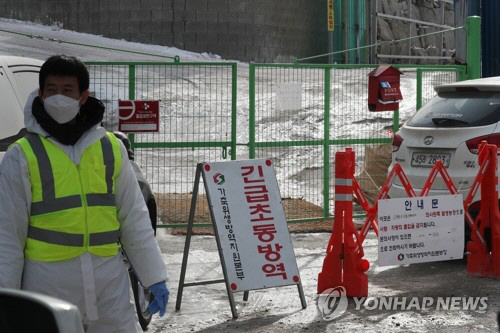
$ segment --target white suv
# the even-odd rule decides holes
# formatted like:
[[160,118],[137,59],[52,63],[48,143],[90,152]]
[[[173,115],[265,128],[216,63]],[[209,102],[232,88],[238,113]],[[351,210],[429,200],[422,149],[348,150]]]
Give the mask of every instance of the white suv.
[[0,99],[1,103],[0,110],[0,162],[8,146],[24,135],[24,119],[23,110],[29,96],[39,85],[38,83],[39,71],[43,61],[35,59],[29,58],[10,56],[0,56]]
[[[478,172],[478,145],[483,139],[500,147],[500,76],[481,79],[465,81],[439,86],[435,88],[437,95],[420,109],[410,120],[406,122],[394,136],[392,144],[393,149],[391,168],[397,162],[401,165],[418,196],[436,160],[441,160],[447,168],[448,172],[459,191],[465,198]],[[450,193],[439,175],[431,188],[429,195],[443,195]],[[407,195],[398,178],[389,193],[390,197],[406,197]],[[470,209],[473,214],[479,210],[480,193],[474,199]]]

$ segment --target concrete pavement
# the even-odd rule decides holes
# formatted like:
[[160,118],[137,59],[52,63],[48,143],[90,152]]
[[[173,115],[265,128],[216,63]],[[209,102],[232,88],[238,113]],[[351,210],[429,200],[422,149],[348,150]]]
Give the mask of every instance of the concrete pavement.
[[[324,320],[316,305],[317,276],[322,267],[326,246],[330,237],[329,233],[291,234],[308,308],[302,310],[296,286],[292,286],[251,291],[248,302],[243,302],[243,293],[234,293],[239,319],[232,318],[224,283],[189,287],[184,289],[181,311],[174,311],[183,252],[185,237],[170,235],[164,230],[159,230],[158,239],[170,274],[168,284],[171,291],[167,314],[162,318],[155,316],[148,331],[153,332],[320,332],[357,332],[362,330],[374,332],[498,332],[496,314],[500,309],[500,280],[470,277],[466,273],[465,260],[428,263],[401,266],[377,267],[377,240],[372,233],[364,243],[365,259],[369,260],[371,267],[368,272],[369,280],[369,299],[356,308],[356,302],[350,299],[347,311],[333,320]],[[223,278],[214,236],[193,236],[187,269],[186,282]],[[473,310],[446,310],[435,308],[440,297],[444,300],[448,297],[482,297],[487,303],[487,311]],[[398,297],[400,304],[405,296],[406,305],[416,296],[421,305],[424,297],[433,301],[434,305],[426,308],[402,310],[400,305],[397,310],[381,308],[375,304],[386,296]]]

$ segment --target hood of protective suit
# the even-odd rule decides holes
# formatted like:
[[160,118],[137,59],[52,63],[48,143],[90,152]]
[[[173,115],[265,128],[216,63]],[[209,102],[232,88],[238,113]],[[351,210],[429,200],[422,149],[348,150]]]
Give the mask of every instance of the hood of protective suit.
[[[57,124],[46,112],[43,108],[43,104],[39,98],[37,90],[30,94],[24,110],[24,118],[25,128],[30,132],[39,134],[49,139],[66,151],[65,146],[72,146],[78,152],[77,156],[80,156],[83,151],[94,142],[102,138],[105,134],[105,130],[100,124],[104,110],[102,103],[93,97],[89,97],[90,100],[83,106],[81,112],[94,112],[96,113],[86,124],[85,130],[78,129],[82,132],[76,134],[69,138],[54,135],[55,131],[61,130],[61,126],[69,126],[66,124]],[[79,115],[75,119],[77,122],[82,120]]]

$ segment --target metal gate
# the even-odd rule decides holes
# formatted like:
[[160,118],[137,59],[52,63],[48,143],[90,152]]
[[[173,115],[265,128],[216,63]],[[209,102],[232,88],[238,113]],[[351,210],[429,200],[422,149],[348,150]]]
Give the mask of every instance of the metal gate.
[[[331,219],[333,208],[331,190],[333,186],[333,158],[336,151],[351,147],[355,150],[357,169],[361,171],[358,177],[362,187],[375,194],[385,180],[392,150],[391,141],[392,133],[398,130],[400,122],[407,119],[425,102],[434,96],[434,86],[464,79],[466,66],[426,66],[406,65],[394,66],[404,73],[402,80],[404,103],[400,106],[403,111],[369,112],[367,105],[368,74],[376,65],[251,64],[250,69],[250,91],[249,150],[250,158],[271,158],[275,167],[288,221],[298,222],[312,220]],[[286,110],[279,107],[277,92],[292,83],[301,87],[302,103],[299,108]]]
[[[160,224],[187,223],[196,163],[206,161],[219,161],[236,158],[236,97],[237,71],[236,63],[191,63],[174,61],[167,63],[153,63],[87,62],[91,78],[90,93],[102,100],[106,107],[104,125],[108,131],[118,130],[118,100],[160,100],[160,133],[130,135],[135,157],[156,196]],[[203,221],[209,221],[208,216]]]
[[[424,102],[434,95],[433,86],[462,79],[465,75],[465,66],[397,66],[406,74],[403,79],[403,89],[412,93],[403,97],[412,107],[403,107],[401,112],[372,113],[367,111],[366,103],[367,89],[367,75],[376,65],[347,65],[251,64],[249,68],[249,83],[248,102],[243,96],[240,105],[250,105],[248,114],[241,108],[237,118],[237,63],[138,63],[88,62],[91,78],[91,93],[103,101],[106,107],[104,126],[110,131],[118,129],[118,101],[127,99],[160,100],[160,133],[130,135],[138,163],[156,195],[158,207],[159,225],[173,227],[185,226],[188,218],[195,167],[198,162],[253,158],[270,158],[274,161],[288,222],[332,219],[331,193],[333,174],[332,158],[336,151],[351,146],[356,150],[358,169],[363,171],[358,178],[364,188],[373,187],[375,192],[378,178],[385,178],[386,169],[372,167],[389,164],[391,135],[399,127],[400,121],[408,118]],[[279,110],[276,105],[276,87],[288,83],[299,83],[302,90],[302,104],[299,109],[290,111]],[[210,217],[206,201],[202,199],[197,206],[195,220],[198,226],[209,226]]]

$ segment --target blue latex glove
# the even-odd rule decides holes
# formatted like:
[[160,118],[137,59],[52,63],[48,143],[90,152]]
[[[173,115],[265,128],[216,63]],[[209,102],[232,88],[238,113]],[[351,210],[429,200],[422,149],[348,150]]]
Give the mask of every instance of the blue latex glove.
[[153,314],[160,312],[160,317],[164,316],[168,302],[169,294],[166,283],[164,281],[155,284],[147,288],[151,291],[152,295],[153,293],[154,298],[148,306],[148,310]]

